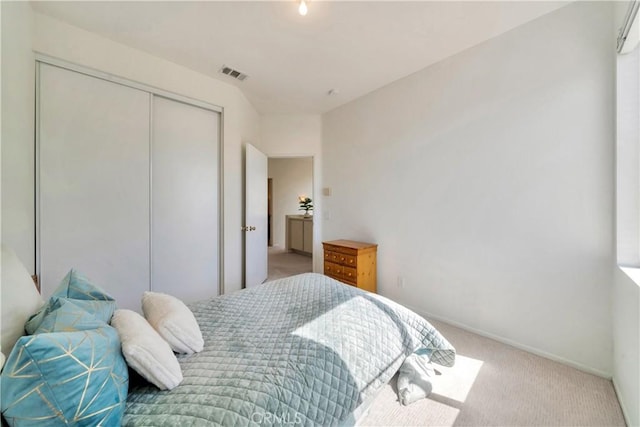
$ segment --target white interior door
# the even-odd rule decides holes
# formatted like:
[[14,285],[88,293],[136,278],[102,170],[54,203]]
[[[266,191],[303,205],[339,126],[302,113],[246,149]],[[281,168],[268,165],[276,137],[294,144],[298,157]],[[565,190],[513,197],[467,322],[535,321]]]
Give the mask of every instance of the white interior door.
[[140,295],[149,285],[149,131],[150,97],[148,93],[75,72],[40,63],[38,131],[39,172],[38,213],[38,268],[44,297],[49,296],[70,268],[76,268],[115,297],[119,307],[140,310]]
[[245,223],[243,228],[245,237],[245,286],[250,287],[263,283],[267,277],[267,224],[268,220],[267,215],[268,202],[267,193],[268,188],[267,163],[267,156],[251,145],[246,143],[245,164]]
[[152,184],[152,277],[151,286],[154,291],[168,293],[188,302],[209,298],[218,295],[219,273],[219,182],[218,178],[219,164],[219,113],[154,95],[153,102]]

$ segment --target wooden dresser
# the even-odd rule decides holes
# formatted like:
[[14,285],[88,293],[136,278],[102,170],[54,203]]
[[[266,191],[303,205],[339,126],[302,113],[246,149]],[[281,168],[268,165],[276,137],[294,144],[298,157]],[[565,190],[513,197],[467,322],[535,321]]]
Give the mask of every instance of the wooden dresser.
[[352,286],[355,286],[361,289],[376,293],[377,277],[377,261],[376,257],[377,249],[377,244],[368,243],[346,240],[336,240],[332,241],[323,242],[324,254],[324,274],[328,276]]

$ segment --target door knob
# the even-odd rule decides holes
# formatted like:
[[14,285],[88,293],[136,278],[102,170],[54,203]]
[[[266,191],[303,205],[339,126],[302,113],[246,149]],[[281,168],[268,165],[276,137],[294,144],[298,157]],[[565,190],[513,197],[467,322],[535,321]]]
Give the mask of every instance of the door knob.
[[242,226],[241,229],[241,231],[246,231],[244,232],[251,231],[255,231],[256,229],[256,227],[254,226]]

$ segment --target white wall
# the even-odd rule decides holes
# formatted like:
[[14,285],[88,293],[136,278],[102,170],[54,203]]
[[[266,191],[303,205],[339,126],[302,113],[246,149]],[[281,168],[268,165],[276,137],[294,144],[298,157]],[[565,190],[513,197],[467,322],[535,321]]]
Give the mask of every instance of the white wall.
[[[40,14],[35,13],[33,47],[35,51],[71,62],[217,105],[224,108],[224,203],[225,291],[229,292],[242,288],[242,235],[240,229],[242,221],[242,143],[246,141],[259,142],[260,116],[237,88],[170,62],[123,45]],[[32,210],[20,206],[20,214],[29,218],[28,228],[20,229],[12,225],[6,232],[12,233],[17,241],[34,242]],[[33,200],[33,183],[26,178],[3,183],[3,196],[5,191],[12,195],[25,194]],[[32,146],[20,144],[17,148],[22,157],[33,159]],[[32,159],[30,164],[25,166],[25,175],[34,176]],[[18,95],[24,97],[32,96],[25,89]],[[29,128],[24,131],[33,135],[33,119]],[[24,248],[22,252],[32,250],[31,246]],[[29,84],[33,86],[33,76]],[[30,109],[34,105],[30,99]],[[5,60],[3,50],[3,65]]]
[[[640,149],[639,145],[640,123],[640,47],[636,47],[631,53],[617,56],[617,125],[616,201],[617,261],[619,265],[632,266],[636,268],[625,268],[623,272],[617,265],[613,266],[612,310],[613,344],[613,383],[628,424],[634,426],[640,426],[640,271],[639,266],[640,244],[639,226],[640,212],[640,192],[638,187],[640,172]],[[614,32],[616,36],[623,22],[629,2],[616,2],[614,9]]]
[[314,246],[313,257],[314,271],[323,272],[323,260],[321,239],[322,231],[322,223],[319,219],[318,213],[322,210],[321,190],[322,176],[322,123],[320,115],[295,114],[269,114],[261,116],[261,139],[259,147],[268,157],[280,158],[289,157],[313,157],[313,178],[314,186],[313,190],[314,214]]
[[34,88],[35,74],[32,47],[33,14],[29,2],[10,2],[2,1],[0,5],[2,14],[1,29],[2,56],[1,63],[2,106],[1,139],[2,161],[1,166],[2,196],[2,242],[12,247],[27,269],[33,274],[35,246],[34,239],[34,175],[33,171],[34,155],[34,133],[33,129],[35,92]]
[[640,180],[640,112],[640,47],[628,53],[617,55],[616,64],[617,93],[616,98],[616,224],[616,256],[618,264],[626,266],[640,267],[640,192],[637,187]]
[[303,157],[301,158],[268,158],[268,175],[272,180],[272,245],[286,248],[285,237],[285,215],[299,215],[305,213],[299,210],[298,197],[302,195],[315,199],[313,192],[313,157]]
[[616,267],[614,273],[613,296],[613,380],[619,400],[629,426],[640,426],[640,285],[640,270],[626,270],[629,275]]
[[[323,115],[323,187],[332,187],[333,195],[321,199],[331,218],[323,222],[323,239],[346,238],[378,242],[378,291],[423,312],[606,376],[612,373],[611,302],[611,271],[613,249],[614,77],[610,4],[577,2],[452,57]],[[404,289],[397,286],[399,276],[405,279]]]

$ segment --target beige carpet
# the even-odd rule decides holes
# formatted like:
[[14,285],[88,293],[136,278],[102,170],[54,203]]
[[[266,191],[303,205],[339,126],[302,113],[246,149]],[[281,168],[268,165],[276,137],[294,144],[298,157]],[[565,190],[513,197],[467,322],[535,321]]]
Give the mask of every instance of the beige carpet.
[[404,407],[397,400],[395,388],[395,378],[385,387],[359,425],[364,426],[625,426],[624,419],[612,385],[610,381],[500,343],[440,322],[431,322],[456,348],[458,355],[455,367],[443,368],[435,365],[442,374],[434,379],[434,390],[430,397]]
[[312,271],[312,257],[293,253],[286,252],[283,248],[274,246],[268,248],[268,281]]

